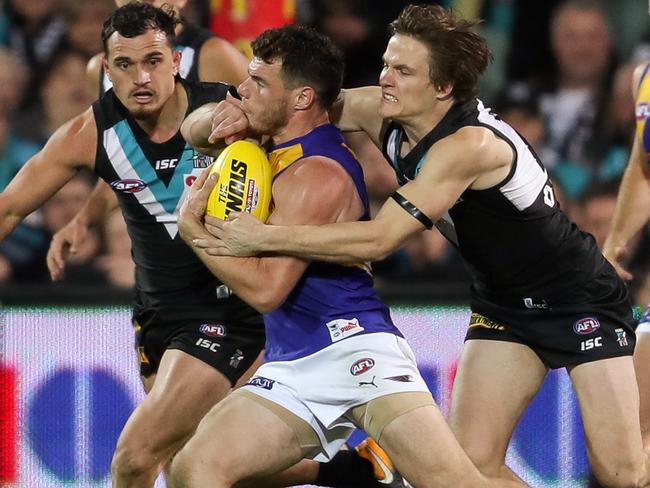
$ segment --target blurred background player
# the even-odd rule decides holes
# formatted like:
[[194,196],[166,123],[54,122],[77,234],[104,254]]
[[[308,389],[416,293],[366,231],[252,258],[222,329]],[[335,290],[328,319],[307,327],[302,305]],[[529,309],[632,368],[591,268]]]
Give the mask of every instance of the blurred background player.
[[[628,281],[636,277],[628,270],[629,260],[634,250],[634,243],[650,218],[650,123],[650,77],[648,73],[650,64],[642,63],[637,66],[634,72],[632,89],[636,100],[635,112],[637,123],[630,158],[622,180],[611,226],[604,246],[603,253],[615,267],[620,276]],[[640,415],[642,434],[647,446],[650,441],[650,342],[650,309],[646,309],[636,330],[637,342],[634,358],[640,396]]]

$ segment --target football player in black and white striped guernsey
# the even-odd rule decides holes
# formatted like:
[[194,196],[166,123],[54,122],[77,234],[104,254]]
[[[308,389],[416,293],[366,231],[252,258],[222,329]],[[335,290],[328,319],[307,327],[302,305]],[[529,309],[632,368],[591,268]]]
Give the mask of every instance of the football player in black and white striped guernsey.
[[580,231],[560,210],[549,176],[531,148],[516,131],[476,99],[478,78],[490,61],[486,42],[474,31],[472,22],[461,20],[439,6],[408,6],[391,25],[393,34],[386,49],[379,86],[345,91],[338,124],[343,130],[365,131],[384,152],[403,186],[386,202],[373,221],[311,226],[265,226],[248,214],[226,223],[208,218],[207,227],[218,239],[201,239],[193,244],[215,255],[248,255],[263,251],[337,262],[380,259],[397,249],[410,237],[434,225],[458,248],[472,273],[472,314],[453,392],[449,423],[473,462],[489,477],[523,482],[505,464],[506,449],[515,426],[551,368],[567,368],[579,400],[590,459],[596,474],[605,486],[648,486],[650,479],[638,418],[639,400],[632,358],[635,342],[631,305],[625,285],[597,248],[593,237]]
[[[181,53],[179,76],[191,82],[222,82],[236,86],[247,78],[248,59],[230,43],[211,32],[187,21],[182,18],[175,29],[176,39],[175,49]],[[83,239],[87,232],[83,224],[87,219],[88,214],[102,213],[107,215],[118,206],[118,201],[112,189],[104,181],[99,180],[89,199],[72,221],[53,236],[47,258],[48,268],[53,279],[58,280],[62,278],[68,251],[77,247],[79,239]],[[103,67],[104,53],[98,53],[88,62],[87,75],[91,91],[100,97],[112,87],[112,82]],[[144,2],[159,8],[163,4],[170,6],[180,16],[188,0],[147,0]],[[131,0],[115,0],[118,8],[126,4]]]

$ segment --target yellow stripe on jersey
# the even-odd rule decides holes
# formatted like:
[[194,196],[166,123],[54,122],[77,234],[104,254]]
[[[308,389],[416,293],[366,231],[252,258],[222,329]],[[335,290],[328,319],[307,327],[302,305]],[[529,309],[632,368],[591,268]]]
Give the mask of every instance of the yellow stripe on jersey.
[[280,148],[273,151],[268,154],[269,161],[271,164],[273,178],[296,161],[303,157],[304,153],[303,148],[301,144],[296,144],[294,145]]
[[647,133],[650,131],[650,126],[647,122],[650,115],[650,76],[648,76],[648,67],[640,82],[635,109],[636,119],[636,125],[637,137],[642,141],[646,153],[650,155],[650,134]]

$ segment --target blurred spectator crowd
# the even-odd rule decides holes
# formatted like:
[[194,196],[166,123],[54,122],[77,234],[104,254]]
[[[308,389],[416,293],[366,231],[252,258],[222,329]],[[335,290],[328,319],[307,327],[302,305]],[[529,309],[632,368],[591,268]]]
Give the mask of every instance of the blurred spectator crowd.
[[[451,0],[440,3],[458,10],[464,17],[484,19],[479,28],[487,39],[495,59],[482,80],[480,98],[527,139],[551,173],[564,210],[584,230],[592,233],[601,246],[608,229],[621,176],[627,163],[635,122],[631,72],[636,64],[650,60],[650,25],[646,3],[635,0],[600,1],[594,0]],[[100,35],[103,22],[115,6],[114,0],[0,0],[0,191],[31,156],[40,149],[55,128],[87,108],[97,96],[99,90],[86,81],[87,60],[102,50]],[[388,38],[387,25],[407,3],[428,3],[399,0],[283,0],[277,4],[301,23],[311,24],[331,37],[344,52],[347,65],[346,88],[377,83],[383,49]],[[41,209],[33,214],[0,245],[0,284],[48,282],[45,257],[51,235],[68,222],[94,188],[95,176],[84,173],[75,178]],[[449,284],[468,284],[467,274],[455,250],[434,230],[420,234],[400,251],[374,266],[378,283],[418,283],[433,290]],[[130,245],[122,217],[118,211],[88,238],[83,247],[71,258],[64,283],[129,288],[133,283],[133,267],[130,257]],[[397,187],[394,174],[379,152],[360,134],[351,134],[348,141],[362,161],[376,207]],[[650,256],[647,231],[639,234],[631,265],[636,277],[633,286],[636,304],[643,305],[650,301]],[[223,2],[191,0],[183,13],[195,23],[208,27],[218,25],[213,16],[228,15]],[[256,0],[241,0],[232,4],[249,4],[252,9]]]

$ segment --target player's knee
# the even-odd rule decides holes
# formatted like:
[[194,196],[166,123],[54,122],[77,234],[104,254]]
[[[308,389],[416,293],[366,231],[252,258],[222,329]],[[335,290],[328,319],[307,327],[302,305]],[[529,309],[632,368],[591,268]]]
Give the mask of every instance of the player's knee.
[[148,474],[156,471],[156,462],[155,458],[145,451],[137,449],[126,443],[119,443],[113,456],[111,466],[112,478],[125,480],[134,479],[139,479]]
[[190,459],[182,449],[174,458],[171,464],[171,475],[172,485],[176,488],[190,488],[192,486],[192,464]]
[[638,488],[646,486],[647,479],[646,466],[641,462],[628,458],[622,458],[609,463],[594,470],[599,482],[605,486],[612,488]]

